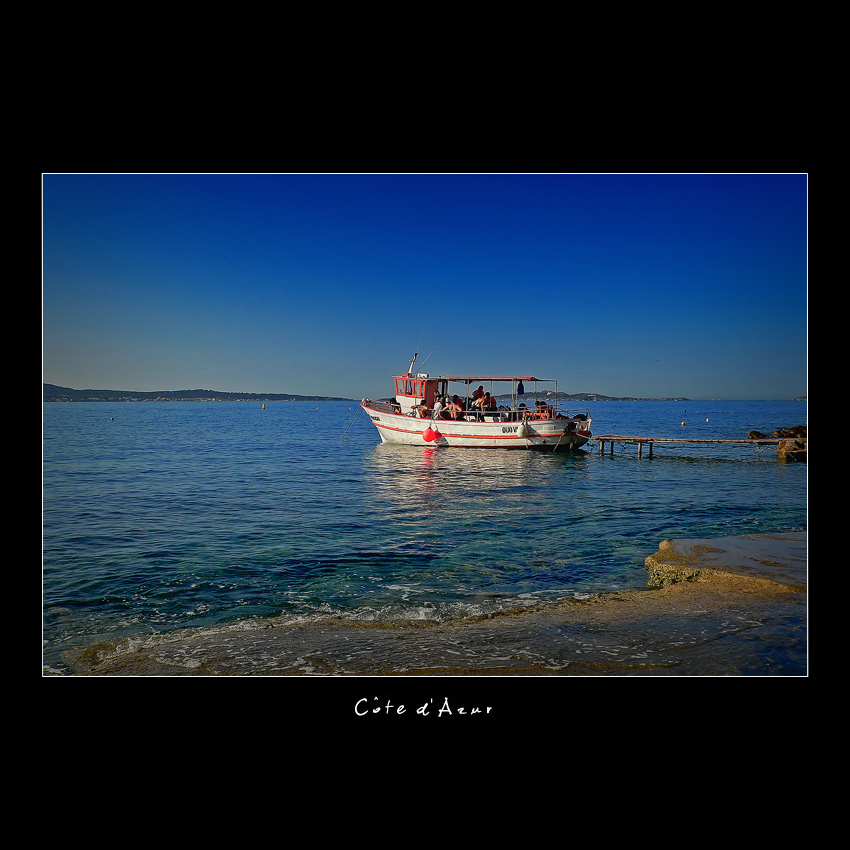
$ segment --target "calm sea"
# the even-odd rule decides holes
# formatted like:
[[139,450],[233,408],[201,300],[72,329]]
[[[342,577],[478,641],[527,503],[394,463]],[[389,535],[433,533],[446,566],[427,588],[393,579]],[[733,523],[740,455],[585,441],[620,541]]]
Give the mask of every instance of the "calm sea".
[[[362,621],[448,620],[520,606],[537,607],[562,598],[609,590],[646,588],[645,560],[664,538],[695,538],[807,530],[807,467],[778,461],[774,449],[656,446],[652,459],[625,445],[601,456],[597,444],[577,455],[382,445],[372,424],[352,402],[186,403],[46,403],[43,407],[43,664],[64,672],[63,653],[121,636],[162,634],[187,627],[209,629],[251,618],[324,618],[330,615]],[[686,401],[592,403],[593,433],[723,439],[807,423],[805,402]]]

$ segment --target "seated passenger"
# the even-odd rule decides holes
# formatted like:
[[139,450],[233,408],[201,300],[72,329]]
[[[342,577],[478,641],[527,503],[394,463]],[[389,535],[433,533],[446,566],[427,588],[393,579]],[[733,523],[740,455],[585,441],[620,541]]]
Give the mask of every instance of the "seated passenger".
[[473,406],[482,411],[489,410],[495,410],[497,405],[495,399],[491,397],[490,393],[486,392],[484,395],[476,399],[472,403]]
[[446,408],[450,418],[456,420],[464,420],[464,411],[458,396],[454,395],[450,404]]

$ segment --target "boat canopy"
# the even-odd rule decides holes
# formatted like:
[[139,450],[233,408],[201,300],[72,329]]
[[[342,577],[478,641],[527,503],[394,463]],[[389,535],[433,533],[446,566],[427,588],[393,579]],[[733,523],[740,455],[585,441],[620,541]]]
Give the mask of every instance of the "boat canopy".
[[443,376],[446,380],[458,382],[491,381],[527,381],[534,382],[547,380],[538,378],[531,376]]
[[429,380],[443,380],[455,382],[496,381],[520,381],[541,382],[552,381],[555,379],[540,379],[533,376],[489,376],[485,375],[459,376],[429,375],[425,374],[405,373],[399,377],[408,378],[417,378]]
[[462,383],[466,385],[465,396],[477,384],[489,383],[492,391],[494,383],[501,382],[511,384],[511,397],[515,405],[526,391],[524,384],[533,385],[530,393],[536,397],[539,383],[553,383],[556,394],[558,383],[555,379],[540,379],[533,376],[497,376],[483,375],[439,376],[426,373],[406,373],[394,377],[396,399],[407,407],[416,406],[422,398],[429,407],[433,406],[436,396],[449,393],[449,384],[454,383]]

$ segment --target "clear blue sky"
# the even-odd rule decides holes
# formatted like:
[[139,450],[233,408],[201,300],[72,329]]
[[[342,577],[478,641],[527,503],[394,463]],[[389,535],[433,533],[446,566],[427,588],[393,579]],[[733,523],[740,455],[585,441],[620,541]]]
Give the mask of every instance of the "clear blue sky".
[[530,175],[44,174],[43,179],[43,381],[79,389],[173,390],[202,388],[224,391],[310,393],[356,398],[392,395],[390,376],[406,369],[424,331],[419,368],[432,374],[527,374],[558,379],[562,391],[628,396],[746,399],[786,399],[807,394],[807,175],[552,174]]

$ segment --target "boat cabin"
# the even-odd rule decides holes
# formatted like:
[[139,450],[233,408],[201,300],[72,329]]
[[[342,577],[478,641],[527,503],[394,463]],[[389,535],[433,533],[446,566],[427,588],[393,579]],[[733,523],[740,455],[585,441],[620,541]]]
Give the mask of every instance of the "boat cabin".
[[413,374],[406,373],[395,377],[395,399],[400,406],[402,414],[408,414],[424,402],[429,409],[433,408],[437,395],[445,395],[448,391],[448,379],[436,377],[432,378],[426,373]]

